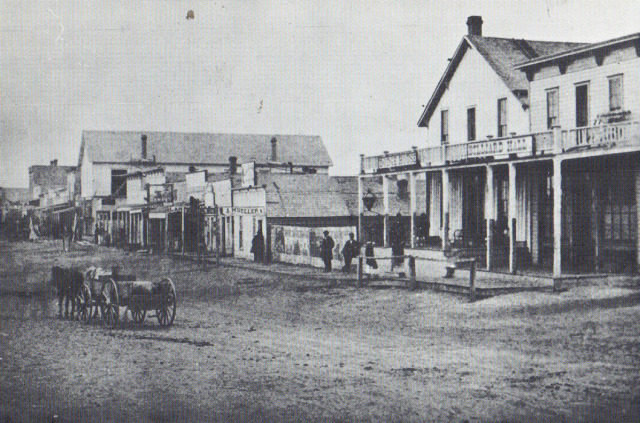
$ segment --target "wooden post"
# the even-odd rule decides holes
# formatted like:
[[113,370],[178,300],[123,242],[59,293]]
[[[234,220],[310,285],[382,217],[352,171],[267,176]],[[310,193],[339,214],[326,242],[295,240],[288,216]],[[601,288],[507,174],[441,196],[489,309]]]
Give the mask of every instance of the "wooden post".
[[517,223],[516,218],[511,218],[511,226],[513,235],[510,239],[510,270],[512,274],[516,274],[518,265],[517,260],[517,245],[516,238],[515,234],[517,229]]
[[446,170],[442,170],[442,216],[443,220],[442,233],[442,250],[448,250],[449,234],[449,215],[450,199],[449,172]]
[[389,205],[389,178],[385,175],[383,175],[383,197],[384,219],[384,247],[389,246],[390,242],[389,237],[389,212],[390,214]]
[[486,249],[486,269],[491,271],[493,258],[493,235],[495,220],[495,209],[494,211],[495,202],[494,193],[495,195],[494,180],[494,168],[491,166],[487,166],[487,176],[486,180],[487,188],[487,196],[485,208],[485,213],[487,222]]
[[416,270],[415,257],[413,256],[409,256],[408,262],[409,266],[409,271],[410,275],[408,285],[408,290],[412,291],[416,290],[417,286],[416,277]]
[[475,285],[476,273],[476,259],[472,259],[470,263],[470,285],[469,296],[470,302],[475,302],[476,300],[476,289]]
[[516,240],[517,236],[515,224],[516,223],[517,207],[516,184],[517,184],[516,175],[516,167],[514,163],[509,163],[509,181],[508,204],[508,211],[509,221],[511,224],[509,230],[510,241],[509,262],[509,269],[511,273],[516,273]]
[[495,220],[493,219],[488,219],[487,234],[487,251],[486,264],[487,270],[491,270],[493,261],[493,252]]
[[363,271],[364,259],[362,256],[358,256],[357,280],[357,288],[362,288],[363,278]]
[[553,187],[553,264],[553,277],[556,278],[560,276],[562,267],[561,261],[562,253],[561,245],[562,229],[562,184],[561,161],[558,159],[553,159],[553,177],[552,181]]
[[[363,214],[364,210],[363,203],[363,180],[360,175],[358,178],[358,194],[357,192],[358,198],[358,224],[357,233],[356,237],[361,243],[363,239]],[[361,155],[361,166],[364,158],[364,155]],[[363,173],[363,167],[360,172]]]
[[182,253],[184,254],[186,250],[185,247],[185,208],[183,205],[182,210],[182,214],[181,227],[182,247]]
[[410,247],[415,249],[415,227],[416,203],[416,199],[417,195],[416,190],[416,176],[413,172],[409,172],[409,184],[410,206]]

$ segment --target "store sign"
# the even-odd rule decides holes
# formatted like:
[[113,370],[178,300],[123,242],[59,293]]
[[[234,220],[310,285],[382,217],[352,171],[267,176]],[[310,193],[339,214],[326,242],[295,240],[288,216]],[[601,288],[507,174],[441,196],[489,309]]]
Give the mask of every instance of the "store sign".
[[225,207],[221,207],[220,210],[221,214],[226,216],[235,215],[247,215],[260,216],[264,216],[265,212],[264,207],[231,207],[227,206]]
[[531,153],[533,150],[533,136],[514,137],[513,138],[494,140],[479,142],[469,143],[467,149],[467,158],[473,158],[491,156],[507,155],[521,153]]
[[409,166],[413,166],[417,164],[417,154],[413,151],[409,151],[411,152],[397,153],[398,154],[379,156],[378,159],[378,168],[392,168]]

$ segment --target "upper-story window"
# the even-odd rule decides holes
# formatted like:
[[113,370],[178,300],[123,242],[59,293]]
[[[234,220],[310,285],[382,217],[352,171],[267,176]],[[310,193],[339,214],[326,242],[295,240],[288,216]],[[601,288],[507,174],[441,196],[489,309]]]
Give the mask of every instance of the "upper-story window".
[[580,83],[575,86],[576,114],[576,127],[584,127],[589,125],[589,83]]
[[547,91],[547,128],[551,129],[559,124],[559,92],[558,88],[554,88]]
[[117,197],[126,197],[127,193],[126,179],[125,176],[128,170],[124,169],[111,169],[111,194]]
[[623,109],[623,75],[617,75],[609,77],[609,111],[619,111]]
[[471,107],[467,109],[467,137],[468,141],[472,141],[476,140],[476,111],[475,107]]
[[503,98],[499,99],[497,104],[498,132],[497,137],[507,137],[507,98]]
[[441,110],[441,142],[445,144],[449,142],[449,111],[447,110]]

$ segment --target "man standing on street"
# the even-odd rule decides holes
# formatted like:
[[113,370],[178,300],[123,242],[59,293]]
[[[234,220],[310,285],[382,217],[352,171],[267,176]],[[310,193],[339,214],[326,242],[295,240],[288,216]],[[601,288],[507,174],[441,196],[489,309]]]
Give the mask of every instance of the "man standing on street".
[[344,264],[343,271],[350,274],[352,259],[355,257],[359,256],[359,243],[355,240],[353,232],[348,235],[350,239],[346,242],[342,250],[342,254],[344,258]]
[[330,235],[328,230],[324,230],[324,237],[322,241],[321,248],[321,256],[325,266],[325,272],[331,272],[332,268],[333,249],[335,245],[334,241]]

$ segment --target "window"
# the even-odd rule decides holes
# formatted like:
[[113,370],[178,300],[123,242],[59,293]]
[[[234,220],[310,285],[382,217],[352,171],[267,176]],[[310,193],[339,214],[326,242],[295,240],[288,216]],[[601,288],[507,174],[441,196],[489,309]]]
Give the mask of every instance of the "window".
[[498,138],[505,137],[507,136],[507,99],[503,98],[498,100],[497,106],[498,116]]
[[588,126],[589,122],[589,116],[588,89],[588,84],[580,84],[575,87],[576,92],[575,96],[576,100],[576,127],[581,127]]
[[123,169],[111,169],[111,194],[115,197],[126,197],[127,193],[126,188],[126,180],[125,176],[127,171]]
[[559,92],[558,88],[554,88],[547,91],[547,128],[551,129],[559,124]]
[[622,110],[623,106],[623,75],[617,75],[609,77],[609,111],[618,111]]
[[468,141],[474,141],[476,138],[476,111],[475,107],[471,107],[467,109],[467,129]]
[[448,110],[442,110],[441,113],[441,142],[444,143],[448,143],[449,141],[449,135],[448,114],[449,116]]
[[634,190],[635,189],[633,172],[620,169],[616,169],[602,175],[606,182],[604,185],[604,237],[605,241],[612,242],[635,244],[637,236],[636,209]]

